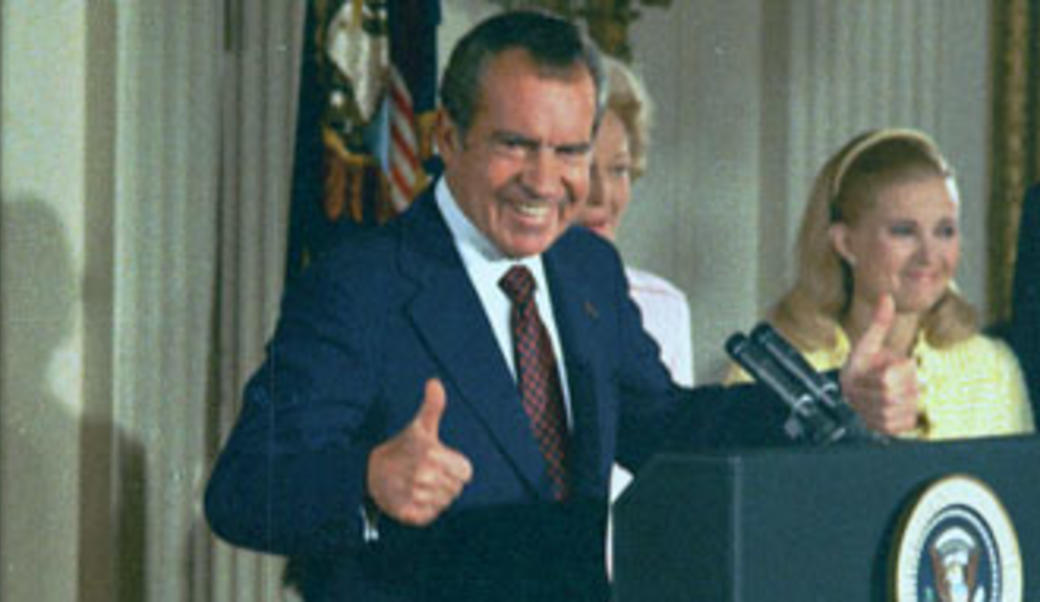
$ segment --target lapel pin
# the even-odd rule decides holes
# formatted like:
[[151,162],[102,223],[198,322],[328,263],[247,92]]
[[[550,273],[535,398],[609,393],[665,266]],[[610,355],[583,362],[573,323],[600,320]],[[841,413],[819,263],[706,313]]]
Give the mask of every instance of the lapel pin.
[[589,301],[585,301],[583,305],[584,310],[587,315],[593,319],[598,319],[599,316],[598,311],[594,305]]

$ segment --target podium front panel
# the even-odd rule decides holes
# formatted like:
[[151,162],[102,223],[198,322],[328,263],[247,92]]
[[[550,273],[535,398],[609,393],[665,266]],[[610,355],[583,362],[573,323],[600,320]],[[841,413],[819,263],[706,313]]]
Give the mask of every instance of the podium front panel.
[[1001,502],[1016,530],[1022,563],[1025,600],[1040,600],[1040,579],[1029,575],[1040,570],[1040,438],[1012,437],[940,443],[896,443],[883,447],[851,445],[823,449],[795,448],[662,455],[652,460],[615,504],[614,569],[616,599],[620,602],[647,601],[774,602],[784,600],[812,601],[875,602],[892,599],[889,582],[897,536],[906,513],[928,485],[953,474],[971,475],[989,486]]

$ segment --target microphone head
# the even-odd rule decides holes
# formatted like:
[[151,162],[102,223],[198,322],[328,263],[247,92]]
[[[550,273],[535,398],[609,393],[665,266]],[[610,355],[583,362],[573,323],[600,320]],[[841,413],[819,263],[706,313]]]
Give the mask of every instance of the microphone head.
[[790,409],[793,415],[784,429],[792,439],[805,438],[815,444],[826,445],[841,440],[879,440],[874,434],[863,426],[857,414],[843,401],[838,385],[830,378],[816,371],[801,354],[768,323],[762,322],[754,327],[748,336],[737,331],[726,340],[725,349],[728,355],[758,382],[773,391]]
[[740,332],[735,332],[729,337],[727,339],[724,345],[725,350],[731,359],[739,362],[736,356],[740,355],[741,351],[748,343],[748,337]]

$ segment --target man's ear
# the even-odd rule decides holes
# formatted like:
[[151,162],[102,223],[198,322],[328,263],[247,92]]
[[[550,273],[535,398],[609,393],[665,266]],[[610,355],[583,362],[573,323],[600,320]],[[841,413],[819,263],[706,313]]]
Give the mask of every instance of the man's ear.
[[440,108],[437,112],[434,134],[434,140],[436,144],[438,153],[444,161],[446,165],[453,163],[454,159],[462,149],[462,137],[459,128],[443,108]]
[[846,224],[838,222],[830,225],[828,229],[828,235],[832,245],[836,252],[851,266],[855,266],[856,262],[856,256],[851,252],[850,239],[850,231]]

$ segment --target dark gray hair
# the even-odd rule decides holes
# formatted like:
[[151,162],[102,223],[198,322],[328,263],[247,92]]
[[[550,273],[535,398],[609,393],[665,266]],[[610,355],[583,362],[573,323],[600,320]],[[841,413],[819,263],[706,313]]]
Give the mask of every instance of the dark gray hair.
[[606,87],[600,53],[593,43],[573,24],[544,12],[532,10],[520,10],[495,15],[480,23],[459,40],[452,52],[443,76],[440,91],[441,103],[464,136],[472,124],[476,105],[479,99],[482,71],[488,60],[507,50],[518,48],[525,50],[539,68],[544,69],[550,76],[561,75],[576,66],[585,66],[594,80],[596,92],[596,109],[594,128],[598,127],[605,103]]

